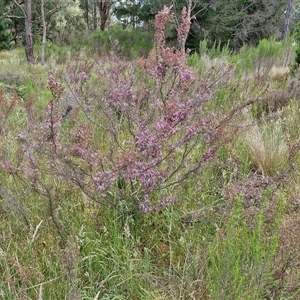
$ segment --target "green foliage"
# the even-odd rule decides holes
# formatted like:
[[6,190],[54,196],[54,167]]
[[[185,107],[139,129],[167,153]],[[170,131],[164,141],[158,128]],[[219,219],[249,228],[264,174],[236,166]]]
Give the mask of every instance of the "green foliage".
[[153,6],[149,3],[143,3],[143,1],[139,1],[138,3],[130,2],[123,2],[119,3],[119,5],[114,8],[114,13],[117,19],[122,23],[123,27],[128,27],[126,26],[131,25],[134,27],[138,26],[142,22],[149,22],[150,20],[154,20],[155,14],[153,8]]
[[[80,40],[72,45],[74,46],[59,45],[55,43],[51,42],[47,42],[45,46],[45,61],[49,63],[50,64],[55,62],[58,65],[60,65],[68,63],[73,55],[76,53],[80,52],[81,49],[84,49],[84,46],[80,47]],[[34,47],[34,50],[37,55],[38,59],[39,59],[41,51],[41,45],[37,43]]]
[[294,31],[293,32],[294,41],[297,43],[300,43],[300,22],[298,22],[295,27]]
[[[268,0],[263,0],[255,2],[251,1],[243,0],[238,1],[234,0],[229,0],[225,2],[221,0],[217,0],[212,2],[206,1],[196,1],[193,11],[197,20],[193,22],[187,42],[187,47],[197,51],[198,42],[207,38],[209,48],[213,47],[216,42],[221,44],[222,47],[228,44],[230,49],[237,51],[245,45],[249,45],[256,46],[262,38],[270,39],[275,33],[281,30],[283,16],[282,12],[286,7],[286,0],[281,0],[270,4]],[[187,4],[176,0],[177,8]]]
[[[82,20],[81,11],[77,7],[77,3],[69,3],[69,5],[62,6],[62,7],[54,16],[50,15],[52,17],[45,21],[50,25],[48,29],[53,41],[61,45],[68,45],[76,43],[83,45],[87,42],[86,40],[87,36],[86,31],[86,26],[83,19]],[[50,10],[51,8],[51,4],[48,8]]]
[[107,53],[111,51],[127,59],[130,59],[138,57],[146,57],[152,48],[153,46],[153,33],[151,32],[142,31],[141,29],[125,30],[119,27],[114,28],[105,32],[99,31],[94,31],[91,35],[89,40],[89,44],[93,51],[99,54],[103,52]]
[[222,46],[221,42],[214,42],[214,43],[212,47],[209,51],[209,56],[212,58],[226,56],[230,56],[232,50],[230,50],[229,45],[229,41],[227,44],[223,44]]
[[297,69],[299,67],[300,61],[300,22],[298,22],[295,28],[293,35],[295,43],[296,43],[295,48],[295,64],[293,66],[293,71]]
[[269,284],[272,280],[272,274],[274,270],[273,262],[278,246],[278,238],[276,238],[277,231],[271,233],[271,236],[266,236],[265,221],[265,210],[263,210],[255,217],[251,229],[247,223],[243,209],[242,210],[241,200],[238,198],[231,215],[226,224],[219,232],[216,236],[214,243],[208,247],[210,262],[208,269],[209,284],[209,288],[211,292],[212,299],[263,299],[268,289]]
[[236,71],[240,74],[242,73],[249,72],[253,74],[259,80],[266,80],[271,69],[276,63],[280,62],[281,58],[286,50],[286,46],[283,42],[277,41],[273,38],[271,39],[263,39],[259,41],[257,47],[251,47],[245,46],[240,50],[235,59],[238,60],[237,69]]
[[[0,16],[0,51],[3,50],[8,50],[10,47],[9,40],[10,42],[11,35],[10,31],[8,29],[8,25],[6,21]],[[0,9],[0,13],[1,15],[1,11]]]
[[296,55],[295,60],[297,67],[300,63],[300,48],[298,44],[296,47],[296,52],[295,50]]

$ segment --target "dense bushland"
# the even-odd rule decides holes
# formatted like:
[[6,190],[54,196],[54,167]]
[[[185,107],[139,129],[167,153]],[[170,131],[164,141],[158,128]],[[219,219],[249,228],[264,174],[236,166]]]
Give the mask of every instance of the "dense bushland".
[[[173,16],[166,7],[155,18],[155,45],[148,55],[130,60],[114,53],[100,52],[92,58],[84,51],[78,52],[75,58],[64,54],[52,60],[45,66],[24,64],[18,51],[1,52],[0,93],[1,106],[0,203],[1,224],[0,247],[0,294],[6,299],[296,299],[299,291],[299,256],[294,253],[299,209],[298,192],[299,138],[299,79],[296,71],[293,78],[285,70],[294,58],[291,43],[262,40],[256,48],[242,49],[237,55],[216,47],[210,52],[201,44],[202,55],[190,55],[166,44],[165,27]],[[178,29],[179,45],[190,25],[185,13]]]

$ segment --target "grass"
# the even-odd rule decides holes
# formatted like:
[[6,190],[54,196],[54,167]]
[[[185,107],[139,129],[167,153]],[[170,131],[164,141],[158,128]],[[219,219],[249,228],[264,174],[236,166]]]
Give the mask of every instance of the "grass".
[[283,131],[281,121],[277,120],[266,124],[257,124],[252,126],[245,132],[241,138],[243,145],[248,156],[252,164],[252,168],[256,171],[269,176],[273,176],[277,173],[283,172],[287,170],[288,166],[288,162],[289,148],[286,140],[287,138]]
[[274,266],[272,263],[273,258],[277,250],[277,244],[276,240],[268,239],[265,235],[264,225],[265,211],[263,210],[256,216],[250,229],[246,221],[242,207],[238,202],[233,209],[233,213],[227,221],[225,227],[219,230],[214,242],[208,248],[211,264],[208,268],[208,274],[210,285],[211,294],[213,299],[261,299],[266,291],[266,284],[272,281],[272,274]]
[[[230,125],[235,138],[219,149],[216,158],[203,169],[178,186],[168,189],[168,195],[176,196],[176,202],[162,211],[145,214],[127,209],[134,196],[128,190],[121,201],[117,188],[109,195],[112,205],[106,206],[92,200],[77,187],[66,180],[52,180],[51,169],[41,177],[45,185],[36,190],[6,173],[1,165],[0,204],[0,299],[152,299],[157,300],[198,299],[299,299],[299,254],[295,250],[298,246],[299,202],[296,198],[300,183],[297,171],[288,173],[290,166],[289,157],[293,157],[294,169],[298,168],[300,162],[297,152],[299,129],[297,92],[295,98],[288,102],[284,110],[264,113],[258,119],[248,113],[233,119]],[[286,59],[280,45],[273,41],[271,51],[262,50],[268,45],[262,41],[259,50],[251,49],[238,55],[224,52],[219,55],[214,52],[211,57],[199,58],[195,55],[189,58],[190,66],[199,74],[200,82],[204,87],[216,81],[221,71],[228,67],[230,62],[235,64],[234,73],[230,80],[220,81],[214,97],[204,106],[205,110],[214,112],[217,118],[222,118],[233,106],[261,97],[268,84],[280,91],[287,83],[270,78],[265,69],[272,69],[271,62],[281,62]],[[61,50],[62,56],[51,60],[51,64],[30,66],[24,63],[23,54],[18,50],[0,53],[0,58],[3,64],[0,74],[1,101],[7,101],[13,91],[20,92],[13,110],[6,114],[6,107],[2,105],[1,114],[7,117],[0,145],[2,162],[21,150],[14,137],[25,128],[29,117],[26,113],[26,105],[32,105],[33,118],[44,112],[45,106],[51,99],[51,94],[47,86],[47,76],[53,72],[62,78],[68,61],[67,50]],[[107,94],[107,83],[102,76],[103,84],[97,88],[97,75],[102,73],[101,67],[93,66],[91,79],[85,86],[86,92],[91,91]],[[103,128],[93,127],[92,145],[108,151],[112,145]],[[84,122],[87,115],[79,113],[71,116],[65,123],[61,134],[67,133],[78,120]],[[242,55],[247,56],[256,52],[255,66],[246,65]],[[254,78],[246,82],[239,80],[260,69],[260,81]],[[18,80],[5,79],[17,69]],[[197,151],[203,150],[204,144],[195,148],[193,160],[197,161]],[[120,136],[125,141],[129,135],[125,130]],[[206,65],[218,67],[207,72]],[[51,197],[42,194],[49,189]],[[95,115],[95,121],[100,123],[100,117]],[[19,162],[15,158],[14,167],[18,167]],[[289,182],[278,175],[288,176]],[[71,136],[63,136],[65,142]],[[158,199],[162,196],[158,193],[154,196]],[[56,62],[60,64],[55,71]],[[51,50],[47,57],[51,58]]]

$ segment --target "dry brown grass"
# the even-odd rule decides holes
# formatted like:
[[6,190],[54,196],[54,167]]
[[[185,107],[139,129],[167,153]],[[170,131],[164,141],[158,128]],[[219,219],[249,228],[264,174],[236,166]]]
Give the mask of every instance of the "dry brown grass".
[[290,68],[286,66],[280,66],[282,67],[276,66],[274,65],[271,69],[268,75],[269,75],[270,78],[277,81],[286,81],[288,77],[290,74]]
[[283,171],[287,165],[287,161],[288,153],[289,149],[284,136],[281,125],[280,120],[275,121],[277,122],[259,125],[257,124],[251,127],[248,131],[244,133],[243,138],[243,143],[251,161],[254,169],[258,171],[262,174],[272,176],[279,172]]

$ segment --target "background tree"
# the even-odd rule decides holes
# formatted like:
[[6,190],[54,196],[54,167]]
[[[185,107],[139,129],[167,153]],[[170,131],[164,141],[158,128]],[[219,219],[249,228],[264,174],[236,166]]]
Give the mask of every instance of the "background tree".
[[44,64],[45,60],[45,51],[46,37],[46,33],[47,31],[45,18],[44,7],[44,0],[41,0],[41,15],[43,31],[42,39],[42,43],[41,58],[41,63]]
[[34,63],[33,45],[32,30],[32,4],[31,0],[26,0],[25,3],[25,9],[24,13],[25,19],[25,50],[27,61],[30,63]]
[[85,20],[88,29],[93,29],[95,30],[98,26],[99,22],[100,26],[101,31],[104,31],[106,26],[107,21],[109,20],[113,5],[118,1],[112,0],[80,0],[79,2],[79,6],[83,11],[83,16]]
[[2,17],[9,21],[10,26],[8,28],[11,34],[11,38],[10,41],[12,41],[17,45],[21,40],[21,33],[24,29],[24,16],[21,10],[19,9],[14,1],[6,0],[0,0],[1,13]]
[[288,2],[285,15],[283,27],[282,32],[281,38],[283,41],[286,37],[289,30],[290,25],[290,21],[292,14],[294,6],[294,0],[288,0]]
[[97,4],[97,0],[80,0],[79,3],[79,7],[83,12],[83,17],[85,21],[87,28],[95,30],[98,26],[98,20],[97,15],[98,17],[97,10],[98,12]]
[[90,5],[89,0],[83,0],[82,2],[81,0],[80,7],[84,10],[84,14],[88,30],[90,27],[90,20],[89,15]]
[[106,24],[109,18],[111,9],[115,1],[111,0],[98,0],[97,2],[98,10],[99,8],[100,22],[100,27],[101,31],[104,31],[105,29]]
[[116,6],[114,10],[114,14],[117,18],[117,19],[121,21],[124,28],[129,24],[131,24],[134,28],[141,21],[139,17],[140,17],[140,13],[141,9],[143,6],[143,1],[141,1],[137,2],[133,0],[128,0],[130,1],[123,1],[121,5]]
[[[30,0],[21,1],[13,0],[13,3],[8,3],[10,2],[4,1],[2,8],[7,8],[7,12],[2,15],[5,17],[11,19],[21,19],[25,21],[24,24],[24,41],[26,57],[28,62],[30,63],[34,63],[33,45],[32,30],[32,1]],[[16,14],[13,12],[17,12]],[[16,34],[18,35],[17,31]]]
[[206,1],[206,3],[196,4],[193,11],[196,17],[193,21],[190,37],[187,44],[191,43],[195,47],[201,39],[206,38],[209,46],[213,46],[215,42],[220,42],[222,46],[229,43],[230,49],[237,50],[245,44],[257,45],[260,39],[264,38],[268,38],[272,36],[280,37],[282,20],[284,16],[284,11],[286,7],[286,0],[230,0],[225,2],[220,0],[214,1]]
[[113,12],[115,16],[122,24],[124,28],[128,25],[132,25],[134,27],[142,27],[148,30],[153,28],[149,26],[150,23],[153,24],[154,19],[159,9],[163,7],[163,2],[159,5],[155,5],[151,0],[144,0],[140,1],[132,0],[124,0],[126,1],[121,1],[116,4]]
[[[76,40],[77,41],[81,40],[85,35],[87,27],[84,19],[82,15],[82,11],[79,6],[75,3],[70,3],[69,5],[62,7],[52,16],[47,16],[46,20],[49,24],[47,30],[49,34],[54,41],[59,44],[69,44]],[[69,29],[72,28],[72,30]]]
[[1,16],[1,11],[0,13],[0,51],[5,49],[6,50],[10,48],[10,44],[11,34],[9,30],[8,29],[8,24],[6,20],[2,17]]
[[[17,45],[22,36],[23,43],[25,47],[26,57],[29,63],[34,63],[33,44],[38,40],[43,40],[44,42],[48,39],[52,40],[61,34],[60,30],[62,29],[56,24],[60,25],[56,18],[58,13],[63,12],[63,18],[68,20],[64,22],[69,34],[76,31],[78,26],[74,26],[74,15],[67,10],[68,7],[77,7],[78,12],[80,12],[77,2],[72,0],[58,0],[48,1],[40,0],[36,1],[28,0],[25,1],[21,0],[15,0],[11,1],[5,0],[0,0],[0,7],[2,7],[3,13],[1,14],[5,19],[10,20],[9,24],[10,24],[9,30],[11,35],[10,41],[14,41]],[[71,31],[67,23],[74,29]],[[80,27],[82,31],[84,28]]]
[[[243,44],[257,45],[260,39],[273,36],[280,38],[282,30],[282,25],[287,4],[287,0],[230,0],[226,1],[220,0],[206,0],[202,1],[198,0],[193,0],[191,4],[191,16],[193,17],[190,31],[185,46],[197,52],[200,40],[207,39],[209,47],[213,47],[214,43],[219,43],[223,46],[229,44],[230,48],[237,51]],[[124,22],[133,20],[136,15],[139,22],[141,19],[141,14],[143,7],[147,7],[146,13],[143,17],[151,18],[165,5],[170,5],[169,1],[148,0],[138,2],[138,10],[135,9],[134,2],[130,1],[121,1],[115,9],[115,14],[118,19]],[[185,0],[174,0],[172,3],[176,17],[179,21],[182,8],[189,5],[189,1]],[[172,32],[168,34],[168,42],[176,41],[177,35],[174,24]],[[295,24],[290,24],[292,29]]]

